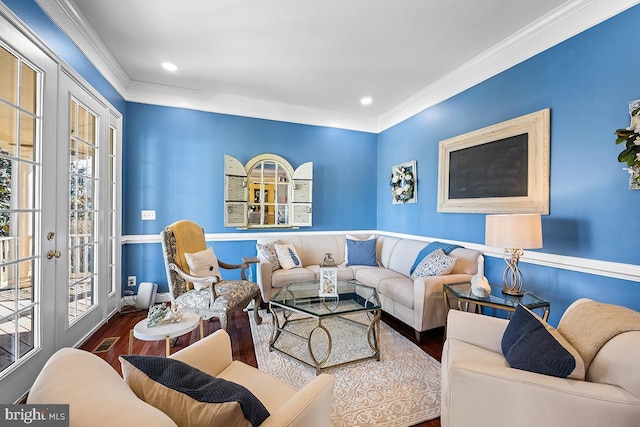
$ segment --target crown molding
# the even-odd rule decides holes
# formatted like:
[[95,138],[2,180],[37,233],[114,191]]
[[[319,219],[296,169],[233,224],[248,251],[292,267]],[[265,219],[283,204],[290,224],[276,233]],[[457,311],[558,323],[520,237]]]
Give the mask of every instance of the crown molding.
[[639,0],[573,0],[565,3],[491,48],[430,85],[379,117],[377,132],[381,132],[429,108],[538,54],[614,16],[639,3]]
[[86,18],[73,2],[69,0],[35,0],[38,4],[53,21],[71,40],[123,98],[127,99],[127,88],[130,82],[130,78],[95,31]]
[[127,75],[75,5],[72,0],[36,0],[41,7],[81,50],[103,75],[127,101],[146,103],[274,120],[379,133],[565,40],[612,17],[637,4],[640,0],[572,0],[565,3],[440,79],[376,118],[369,118],[342,113],[212,92],[205,93],[173,87],[131,81]]
[[270,101],[215,92],[200,91],[173,87],[132,80],[129,84],[127,92],[127,101],[182,108],[263,119],[352,130],[376,133],[377,123],[375,118],[368,118],[344,113]]

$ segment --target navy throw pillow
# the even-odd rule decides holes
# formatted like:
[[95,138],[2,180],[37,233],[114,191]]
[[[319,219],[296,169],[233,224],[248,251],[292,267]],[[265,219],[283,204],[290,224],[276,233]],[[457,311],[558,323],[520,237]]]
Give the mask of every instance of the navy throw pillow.
[[348,266],[357,265],[374,266],[378,266],[376,255],[376,239],[362,240],[356,240],[348,239],[346,240],[348,252]]
[[226,426],[235,424],[243,418],[254,427],[260,425],[270,414],[261,402],[244,386],[224,379],[211,376],[181,361],[163,357],[134,355],[136,356],[119,356],[125,381],[138,397],[160,410],[173,419],[176,424],[194,427]]
[[518,305],[515,310],[503,335],[501,343],[502,351],[510,367],[546,375],[565,378],[584,379],[585,375],[584,363],[575,349],[552,327],[534,313],[522,305]]

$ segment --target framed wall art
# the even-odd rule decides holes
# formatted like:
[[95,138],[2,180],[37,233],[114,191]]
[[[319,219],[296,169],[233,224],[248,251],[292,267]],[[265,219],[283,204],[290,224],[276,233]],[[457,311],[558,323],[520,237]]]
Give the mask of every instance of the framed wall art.
[[530,213],[549,214],[550,112],[549,108],[439,142],[438,199],[437,212],[504,213]]
[[392,200],[392,204],[398,204],[417,203],[417,168],[416,161],[414,160],[409,162],[398,165],[392,167],[392,171],[389,180],[389,184],[391,188]]

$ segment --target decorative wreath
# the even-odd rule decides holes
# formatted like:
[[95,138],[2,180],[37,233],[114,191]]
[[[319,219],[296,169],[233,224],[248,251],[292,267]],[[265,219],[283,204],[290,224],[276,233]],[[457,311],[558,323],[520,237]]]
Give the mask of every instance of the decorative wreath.
[[618,161],[625,164],[629,167],[623,168],[631,174],[631,183],[634,189],[640,188],[640,108],[636,107],[630,112],[631,118],[631,123],[629,127],[622,129],[617,129],[615,132],[617,136],[615,143],[620,144],[624,143],[625,148],[618,156]]
[[411,166],[400,165],[392,167],[392,172],[390,177],[389,184],[391,187],[391,192],[395,203],[406,203],[414,198],[415,184],[415,177]]

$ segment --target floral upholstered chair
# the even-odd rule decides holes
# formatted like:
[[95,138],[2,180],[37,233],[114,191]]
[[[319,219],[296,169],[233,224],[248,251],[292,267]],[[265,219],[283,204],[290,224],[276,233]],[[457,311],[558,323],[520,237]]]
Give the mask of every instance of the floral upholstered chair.
[[[196,312],[206,319],[213,317],[219,318],[222,329],[228,330],[228,315],[231,311],[246,308],[253,299],[254,303],[253,315],[257,324],[262,323],[257,311],[261,301],[260,291],[257,284],[246,280],[245,270],[250,266],[246,264],[228,264],[217,259],[212,249],[207,247],[203,229],[196,223],[186,220],[181,220],[169,225],[161,233],[161,240],[168,282],[173,304],[184,310]],[[222,280],[219,268],[228,269],[241,269],[241,280]]]

